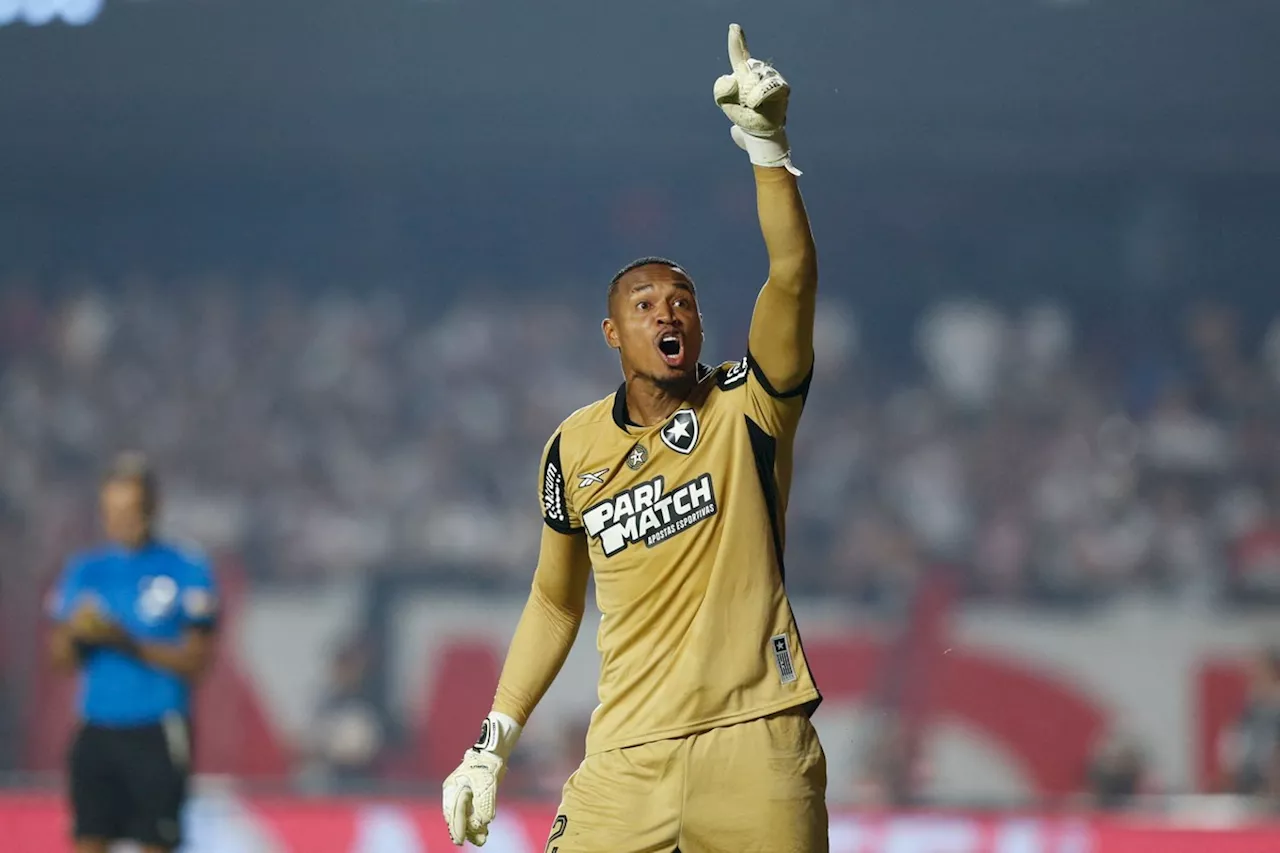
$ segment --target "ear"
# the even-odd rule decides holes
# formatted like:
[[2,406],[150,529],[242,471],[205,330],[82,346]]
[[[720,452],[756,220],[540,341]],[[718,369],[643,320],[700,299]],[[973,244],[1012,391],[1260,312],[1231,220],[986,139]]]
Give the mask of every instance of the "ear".
[[613,349],[621,349],[616,327],[611,318],[606,317],[602,322],[602,332],[607,345]]

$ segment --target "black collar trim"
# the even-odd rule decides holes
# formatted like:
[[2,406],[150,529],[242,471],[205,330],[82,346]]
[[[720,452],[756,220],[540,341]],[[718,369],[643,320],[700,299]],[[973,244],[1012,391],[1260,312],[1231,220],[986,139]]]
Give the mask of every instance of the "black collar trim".
[[[616,425],[625,432],[629,432],[629,428],[643,428],[630,419],[626,401],[626,383],[625,381],[617,388],[612,408],[612,416]],[[700,384],[715,372],[715,368],[700,362],[696,366],[695,372],[696,382]]]
[[630,421],[626,400],[626,382],[624,381],[619,387],[615,393],[615,398],[612,410],[613,419],[616,425],[625,432],[628,431],[628,426],[638,426]]

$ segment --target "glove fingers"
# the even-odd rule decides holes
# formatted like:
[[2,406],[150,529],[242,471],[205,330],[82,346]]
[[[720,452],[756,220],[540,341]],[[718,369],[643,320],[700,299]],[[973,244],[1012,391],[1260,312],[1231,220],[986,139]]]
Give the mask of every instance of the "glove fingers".
[[789,96],[789,89],[785,83],[773,80],[765,80],[751,90],[741,94],[739,102],[745,107],[758,110],[767,105]]
[[789,86],[783,77],[771,66],[756,62],[752,62],[752,81],[743,87],[740,83],[740,102],[744,106],[754,109],[771,100],[789,94]]
[[451,838],[455,844],[461,846],[464,842],[468,834],[470,813],[472,809],[472,800],[473,794],[470,788],[464,788],[459,790],[453,804],[453,808],[449,814],[449,830]]
[[735,73],[745,72],[750,56],[742,28],[737,24],[730,24],[728,39],[728,49],[730,64]]
[[734,125],[750,134],[760,136],[767,136],[781,129],[781,125],[759,112],[734,104],[722,104],[721,109]]
[[717,80],[714,87],[715,100],[732,123],[731,135],[736,145],[748,153],[753,164],[768,167],[784,167],[794,174],[800,174],[791,164],[784,130],[790,90],[788,83],[770,64],[751,57],[742,28],[735,23],[729,27],[728,48],[732,73]]
[[732,103],[736,103],[739,92],[739,87],[738,80],[732,75],[723,75],[716,80],[713,91],[715,100],[717,104]]
[[455,831],[455,822],[453,814],[455,808],[457,791],[452,784],[446,783],[442,789],[442,813],[452,841],[456,844],[458,843],[457,837]]

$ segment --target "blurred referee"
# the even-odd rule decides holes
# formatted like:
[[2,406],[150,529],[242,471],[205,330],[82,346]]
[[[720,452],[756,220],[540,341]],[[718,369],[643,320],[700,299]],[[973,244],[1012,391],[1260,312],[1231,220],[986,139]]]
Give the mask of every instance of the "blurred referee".
[[60,672],[80,672],[79,726],[69,753],[69,784],[76,853],[105,853],[115,840],[133,840],[146,853],[169,853],[181,844],[181,816],[187,792],[191,753],[189,717],[192,686],[210,664],[218,610],[217,592],[204,557],[156,538],[152,529],[158,502],[157,482],[145,458],[132,452],[116,458],[101,484],[100,509],[107,544],[70,559],[48,605],[55,626],[50,641],[51,662]]

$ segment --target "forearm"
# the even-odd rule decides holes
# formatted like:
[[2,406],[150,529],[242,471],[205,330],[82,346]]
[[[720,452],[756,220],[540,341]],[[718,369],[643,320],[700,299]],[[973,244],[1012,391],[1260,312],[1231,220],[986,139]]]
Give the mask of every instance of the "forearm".
[[81,655],[79,645],[70,629],[66,626],[60,624],[54,626],[50,634],[48,644],[49,661],[55,671],[65,674],[70,674],[76,671],[80,663]]
[[493,710],[512,718],[522,727],[559,672],[573,645],[585,611],[586,591],[590,573],[590,558],[584,534],[580,531],[568,534],[559,532],[548,527],[543,528],[537,565],[534,572],[530,594],[510,645],[494,700]]
[[816,292],[817,272],[816,250],[808,217],[798,185],[798,179],[785,169],[753,166],[757,191],[757,212],[769,259],[769,283],[786,292],[801,295]]
[[172,647],[155,644],[135,644],[132,650],[139,659],[157,668],[166,670],[183,678],[193,679],[199,676],[203,670],[203,663],[183,647]]
[[523,726],[560,671],[575,641],[583,616],[582,609],[555,603],[535,584],[525,607],[508,651],[493,704],[493,710],[511,717]]
[[785,169],[755,166],[759,220],[769,259],[769,277],[758,298],[750,331],[749,348],[754,359],[778,390],[784,391],[801,383],[812,367],[814,318],[816,309],[817,277],[816,251],[808,219],[796,178]]
[[126,643],[126,650],[144,662],[159,669],[163,669],[190,681],[196,681],[207,671],[212,659],[212,645],[209,638],[196,633],[191,633],[182,642],[174,644],[158,643],[147,643],[131,640]]

